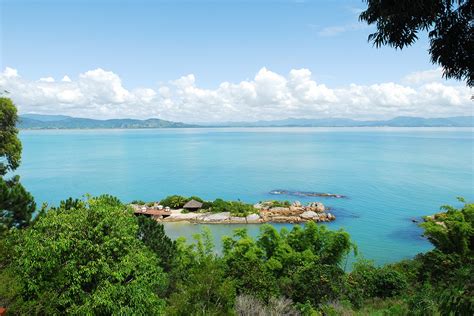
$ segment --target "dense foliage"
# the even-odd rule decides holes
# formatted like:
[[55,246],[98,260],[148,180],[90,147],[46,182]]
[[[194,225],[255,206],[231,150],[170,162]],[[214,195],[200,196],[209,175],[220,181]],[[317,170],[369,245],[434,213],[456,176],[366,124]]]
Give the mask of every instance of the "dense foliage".
[[209,204],[209,211],[216,213],[225,212],[229,212],[233,216],[237,216],[242,217],[256,212],[255,208],[250,204],[244,203],[240,201],[225,201],[221,199],[217,199],[210,203]]
[[341,288],[341,282],[344,272],[339,265],[353,247],[348,234],[342,231],[330,231],[323,226],[310,222],[304,227],[296,226],[290,231],[284,229],[279,233],[272,225],[262,225],[260,236],[255,240],[249,236],[245,230],[237,230],[233,238],[228,237],[224,238],[224,256],[227,274],[236,279],[237,287],[240,293],[248,294],[267,301],[272,296],[287,296],[298,302],[304,303],[308,300],[315,304],[319,304],[322,300],[336,298]]
[[176,242],[171,240],[166,234],[163,226],[156,221],[151,218],[143,216],[137,218],[139,226],[138,233],[138,238],[152,251],[156,254],[160,261],[160,266],[167,272],[171,270],[174,257],[177,251]]
[[136,217],[128,207],[112,196],[105,195],[83,199],[68,199],[40,214],[37,220],[24,229],[12,230],[0,243],[0,305],[6,305],[12,314],[156,314],[179,315],[338,315],[342,314],[435,315],[472,315],[474,310],[473,205],[466,203],[460,209],[445,207],[446,211],[429,218],[422,225],[428,238],[436,246],[433,250],[411,259],[388,265],[376,266],[368,260],[357,260],[351,272],[346,271],[346,258],[355,248],[347,232],[329,230],[325,226],[309,222],[303,226],[296,225],[290,230],[276,230],[272,225],[262,225],[259,236],[251,237],[245,229],[236,230],[234,235],[223,239],[223,253],[217,254],[208,230],[195,237],[195,242],[173,241],[165,234],[162,224],[145,217]]
[[33,197],[29,194],[19,181],[19,176],[15,176],[8,178],[8,174],[14,171],[19,167],[20,163],[22,147],[18,135],[18,131],[16,127],[16,123],[18,119],[16,107],[10,99],[5,97],[0,97],[0,236],[6,233],[6,231],[12,228],[19,228],[24,227],[30,223],[32,214],[36,208]]
[[164,300],[160,298],[165,289],[166,279],[158,259],[137,237],[139,227],[131,211],[123,206],[117,199],[107,196],[100,196],[78,204],[77,207],[52,209],[42,216],[30,227],[12,235],[9,241],[8,258],[1,259],[8,267],[2,271],[2,279],[9,279],[10,283],[0,285],[0,292],[3,300],[9,302],[8,306],[11,312],[18,314],[117,314],[142,313],[159,314],[164,306]]
[[369,36],[369,41],[373,41],[376,46],[388,45],[401,49],[414,43],[418,38],[418,33],[428,31],[430,46],[431,62],[442,65],[445,78],[453,78],[466,81],[469,86],[474,86],[474,8],[472,0],[367,0],[368,8],[360,15],[360,19],[370,24],[376,24],[377,31]]

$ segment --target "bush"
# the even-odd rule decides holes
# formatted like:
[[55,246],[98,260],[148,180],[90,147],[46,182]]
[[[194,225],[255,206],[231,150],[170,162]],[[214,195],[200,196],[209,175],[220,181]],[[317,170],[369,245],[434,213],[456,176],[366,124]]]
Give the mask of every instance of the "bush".
[[160,201],[160,204],[165,207],[169,207],[175,209],[181,208],[189,201],[186,197],[178,195],[170,195],[172,196],[168,196],[164,199]]
[[322,303],[335,300],[339,298],[344,286],[344,271],[336,265],[326,265],[313,263],[298,268],[291,278],[291,298],[297,302],[310,302],[313,306],[317,306]]
[[221,199],[216,199],[213,203],[210,210],[214,213],[226,212],[230,212],[232,216],[244,217],[255,212],[256,211],[253,205],[244,203],[240,201],[225,201]]
[[168,307],[165,315],[232,315],[235,298],[235,282],[226,275],[224,263],[222,259],[217,256],[214,250],[214,245],[209,230],[205,230],[200,234],[194,236],[196,242],[193,244],[187,244],[184,239],[180,239],[177,243],[177,250],[175,259],[173,269],[170,273],[170,283],[171,294],[168,300]]
[[287,207],[291,206],[291,202],[287,200],[282,201],[274,200],[272,201],[271,202],[271,207]]
[[273,297],[269,300],[268,304],[265,304],[261,301],[251,296],[247,295],[240,295],[236,298],[235,307],[235,311],[237,315],[242,316],[257,316],[276,315],[295,316],[299,316],[300,312],[295,308],[293,307],[293,303],[290,299],[282,297],[277,299]]
[[405,275],[397,270],[390,266],[386,266],[379,268],[374,266],[371,261],[361,260],[354,264],[354,269],[347,277],[348,290],[347,295],[355,307],[357,308],[361,307],[364,301],[369,298],[389,298],[397,295],[407,288],[408,284]]

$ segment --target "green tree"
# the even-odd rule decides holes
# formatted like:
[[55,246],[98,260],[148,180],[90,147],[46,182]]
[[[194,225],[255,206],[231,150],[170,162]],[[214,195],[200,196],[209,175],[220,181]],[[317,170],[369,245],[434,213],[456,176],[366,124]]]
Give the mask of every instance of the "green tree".
[[0,97],[0,176],[5,176],[7,172],[16,170],[20,164],[21,154],[22,148],[20,140],[18,138],[18,131],[16,127],[16,123],[18,119],[16,108],[11,99],[4,97]]
[[83,315],[100,314],[161,314],[164,307],[163,295],[166,285],[166,276],[157,264],[158,258],[137,237],[139,227],[132,211],[109,196],[102,196],[95,198],[90,198],[83,203],[76,203],[77,207],[50,209],[29,227],[11,234],[13,240],[7,264],[1,273],[0,278],[9,282],[0,284],[0,293],[5,301],[9,301],[9,310],[14,314],[79,314]]
[[388,298],[398,295],[408,287],[406,275],[389,265],[381,267],[374,266],[373,262],[366,260],[360,260],[355,263],[352,271],[346,276],[347,278],[348,291],[347,295],[356,307],[361,307],[365,299],[378,297],[379,298]]
[[167,315],[228,315],[233,313],[233,309],[235,297],[235,282],[228,277],[225,272],[225,268],[223,260],[216,255],[211,235],[209,230],[204,230],[203,233],[194,236],[196,242],[192,244],[186,244],[184,240],[180,239],[177,244],[178,249],[172,272],[170,273],[171,287],[171,294],[169,298],[169,306],[167,309]]
[[465,80],[469,86],[474,86],[474,12],[472,0],[367,0],[368,8],[360,14],[360,19],[370,24],[376,24],[377,31],[367,38],[374,43],[376,47],[387,45],[401,49],[414,43],[418,38],[418,33],[427,31],[430,39],[430,49],[431,61],[441,65],[444,70],[444,77]]
[[18,135],[16,124],[18,118],[16,108],[12,101],[8,98],[0,97],[0,235],[12,227],[22,228],[29,224],[32,214],[36,208],[33,197],[26,191],[19,181],[19,177],[15,176],[9,179],[6,178],[7,174],[16,170],[20,163],[22,147]]
[[177,251],[176,242],[172,240],[166,235],[163,224],[158,223],[157,221],[151,218],[144,216],[139,216],[138,219],[139,228],[138,233],[138,238],[151,250],[152,250],[159,259],[160,265],[165,271],[170,271]]
[[425,222],[419,225],[424,228],[424,234],[435,247],[435,249],[416,258],[421,264],[418,275],[419,282],[425,287],[432,287],[432,296],[434,301],[438,302],[438,309],[442,314],[469,315],[474,314],[474,203],[466,203],[465,199],[459,198],[465,204],[460,208],[455,208],[451,206],[442,206],[444,212],[425,218]]
[[175,209],[182,208],[188,201],[189,200],[185,197],[178,195],[170,195],[172,196],[168,196],[164,199],[160,201],[160,204],[166,207],[175,208]]
[[[464,257],[468,255],[472,257],[474,250],[474,203],[465,203],[463,207],[460,210],[450,206],[445,206],[441,207],[447,212],[440,213],[435,215],[431,218],[427,217],[425,222],[419,225],[424,228],[424,234],[433,245],[439,250],[446,254],[453,253],[458,254]],[[460,201],[465,202],[462,198]]]
[[262,225],[260,233],[256,240],[250,237],[245,230],[236,230],[234,237],[225,237],[223,241],[224,245],[224,256],[227,274],[236,281],[238,294],[247,294],[266,302],[272,297],[288,296],[297,303],[311,302],[315,306],[324,301],[336,298],[342,291],[344,271],[340,266],[343,260],[350,250],[354,248],[348,234],[342,231],[328,231],[325,226],[318,225],[313,222],[308,222],[304,227],[296,226],[290,231],[283,229],[279,233],[272,225]]

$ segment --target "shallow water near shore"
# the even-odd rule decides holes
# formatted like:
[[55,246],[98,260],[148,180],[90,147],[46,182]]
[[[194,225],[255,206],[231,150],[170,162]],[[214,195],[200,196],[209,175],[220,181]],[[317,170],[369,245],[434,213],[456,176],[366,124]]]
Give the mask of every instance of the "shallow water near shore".
[[[152,201],[171,194],[196,195],[206,199],[224,198],[252,202],[269,199],[298,200],[302,202],[321,201],[338,217],[335,222],[324,224],[333,229],[343,228],[349,232],[364,257],[383,263],[411,257],[430,248],[429,242],[420,237],[421,231],[411,219],[437,212],[440,206],[446,204],[459,205],[456,196],[463,196],[469,200],[474,200],[473,129],[427,128],[222,128],[204,129],[102,130],[62,130],[20,131],[23,147],[22,165],[18,171],[26,188],[34,195],[39,206],[42,202],[55,203],[70,196],[79,197],[86,193],[95,195],[105,193],[116,195],[125,202],[137,199]],[[180,223],[166,223],[166,231],[174,238],[181,236],[189,238],[200,231],[203,225]],[[324,192],[346,195],[346,199],[273,195],[268,192],[276,190]],[[258,233],[259,225],[234,225],[209,225],[219,245],[222,235],[231,235],[234,228],[247,227],[252,236]],[[286,227],[291,228],[292,224],[275,224],[276,228]]]

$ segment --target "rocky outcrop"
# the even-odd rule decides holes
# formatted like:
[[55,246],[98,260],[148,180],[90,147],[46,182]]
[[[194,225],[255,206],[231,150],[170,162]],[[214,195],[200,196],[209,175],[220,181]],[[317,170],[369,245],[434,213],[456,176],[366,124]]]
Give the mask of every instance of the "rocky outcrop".
[[246,217],[246,222],[249,223],[259,223],[261,222],[261,218],[260,215],[256,214],[251,214],[247,216]]
[[307,211],[303,212],[300,216],[304,219],[313,219],[319,217],[319,214],[313,211]]
[[325,211],[325,207],[322,203],[318,202],[312,202],[308,204],[307,209],[316,212],[321,213]]
[[319,202],[312,202],[307,205],[303,205],[300,201],[296,201],[290,204],[281,202],[270,201],[266,201],[255,204],[256,213],[247,215],[246,217],[240,217],[232,216],[230,212],[212,213],[191,212],[182,214],[182,210],[171,210],[171,215],[165,217],[157,218],[158,221],[167,222],[171,222],[186,221],[194,223],[224,224],[235,223],[245,224],[243,223],[256,224],[269,222],[284,223],[301,223],[309,221],[324,222],[335,220],[335,216],[327,211],[323,204]]
[[288,207],[276,206],[271,206],[276,204],[278,205],[282,204],[281,202],[268,201],[264,202],[261,202],[255,205],[260,207],[260,215],[264,222],[280,222],[297,223],[309,221],[324,222],[331,221],[335,219],[334,215],[325,212],[326,210],[325,206],[319,202],[312,202],[307,205],[302,205],[302,203],[298,201],[291,203]]

